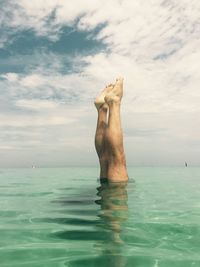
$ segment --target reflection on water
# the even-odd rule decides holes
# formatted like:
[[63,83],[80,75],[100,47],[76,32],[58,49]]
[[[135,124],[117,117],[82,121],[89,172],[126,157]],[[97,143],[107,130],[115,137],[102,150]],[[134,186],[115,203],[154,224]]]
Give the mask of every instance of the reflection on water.
[[[101,182],[100,186],[97,189],[97,197],[93,200],[96,204],[96,215],[94,210],[93,209],[94,220],[87,219],[87,210],[83,208],[82,213],[83,215],[86,210],[86,218],[80,218],[73,216],[73,218],[55,218],[51,221],[53,222],[75,226],[82,226],[75,230],[68,230],[56,233],[55,236],[65,240],[84,241],[93,241],[93,245],[92,249],[95,250],[94,257],[81,257],[81,255],[67,263],[66,264],[70,266],[107,266],[114,267],[116,266],[121,267],[125,266],[125,258],[123,255],[124,242],[122,238],[123,224],[127,219],[128,213],[128,207],[127,203],[128,197],[126,188],[128,183],[111,183]],[[53,202],[58,202],[63,205],[73,205],[73,210],[76,211],[76,204],[79,209],[80,207],[80,201],[82,206],[86,205],[92,201],[89,199],[81,201],[80,200],[74,200],[60,199]],[[89,228],[81,230],[84,226]],[[51,218],[46,222],[50,222]]]
[[102,183],[100,187],[97,188],[98,192],[97,194],[100,198],[101,199],[95,201],[96,204],[100,205],[101,209],[101,214],[98,216],[102,219],[102,223],[101,226],[105,229],[111,230],[110,231],[110,232],[112,239],[114,243],[123,243],[123,242],[120,237],[120,234],[122,230],[122,224],[127,218],[127,213],[128,209],[127,202],[127,193],[126,188],[127,184],[115,183],[117,184]]
[[104,263],[104,266],[109,266],[113,267],[117,266],[120,267],[125,266],[126,263],[123,254],[124,243],[121,236],[123,229],[123,222],[127,220],[128,214],[128,207],[127,203],[128,197],[126,188],[128,183],[108,183],[104,182],[97,189],[98,193],[96,194],[101,198],[95,201],[101,208],[101,214],[99,215],[102,221],[101,227],[109,232],[109,237],[106,242],[99,242],[99,248],[101,248],[101,252],[100,259],[103,259]]

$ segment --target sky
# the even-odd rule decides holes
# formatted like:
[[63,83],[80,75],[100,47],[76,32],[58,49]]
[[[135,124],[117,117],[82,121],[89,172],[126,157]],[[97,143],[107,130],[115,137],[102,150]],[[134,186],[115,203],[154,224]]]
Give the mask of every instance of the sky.
[[124,76],[124,94],[121,111],[127,162],[128,166],[143,165],[184,165],[185,160],[190,165],[200,165],[200,4],[199,0],[150,0],[146,1],[114,0],[64,0],[0,0],[0,160],[0,167],[28,167],[35,165],[39,167],[90,166],[99,165],[94,146],[94,138],[97,115],[93,102],[97,94],[108,84],[114,82],[117,76]]

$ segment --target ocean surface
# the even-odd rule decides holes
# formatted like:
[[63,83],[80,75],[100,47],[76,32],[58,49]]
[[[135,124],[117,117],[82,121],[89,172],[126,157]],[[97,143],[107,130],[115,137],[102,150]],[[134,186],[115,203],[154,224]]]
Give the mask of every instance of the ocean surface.
[[0,267],[66,267],[123,267],[127,266],[134,267],[200,267],[200,168],[196,167],[139,167],[129,168],[130,183],[126,184],[100,184],[97,178],[99,172],[97,168],[78,168],[5,169],[0,169]]

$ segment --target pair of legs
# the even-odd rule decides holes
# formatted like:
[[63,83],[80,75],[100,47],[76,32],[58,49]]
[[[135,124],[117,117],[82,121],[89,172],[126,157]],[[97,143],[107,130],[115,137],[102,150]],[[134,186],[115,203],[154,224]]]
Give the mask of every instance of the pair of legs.
[[100,96],[96,98],[95,103],[98,113],[97,125],[95,137],[95,145],[97,153],[99,158],[100,166],[100,179],[105,178],[112,182],[120,182],[128,180],[128,175],[127,173],[125,156],[123,144],[123,136],[121,124],[120,113],[120,109],[121,101],[123,94],[123,79],[117,79],[115,84],[111,84],[106,87],[100,95]]

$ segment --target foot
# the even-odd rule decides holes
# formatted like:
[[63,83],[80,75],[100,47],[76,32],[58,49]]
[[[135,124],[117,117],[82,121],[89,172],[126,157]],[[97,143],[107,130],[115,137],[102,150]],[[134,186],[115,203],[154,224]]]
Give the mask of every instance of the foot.
[[105,103],[105,99],[104,99],[107,94],[109,94],[114,87],[113,83],[106,86],[106,87],[95,100],[94,103],[98,111],[101,108],[99,107],[104,107],[108,105]]
[[110,92],[108,92],[104,98],[105,102],[108,104],[112,102],[116,102],[120,103],[121,100],[123,95],[123,78],[119,78],[115,80],[117,81],[116,82],[113,88]]

